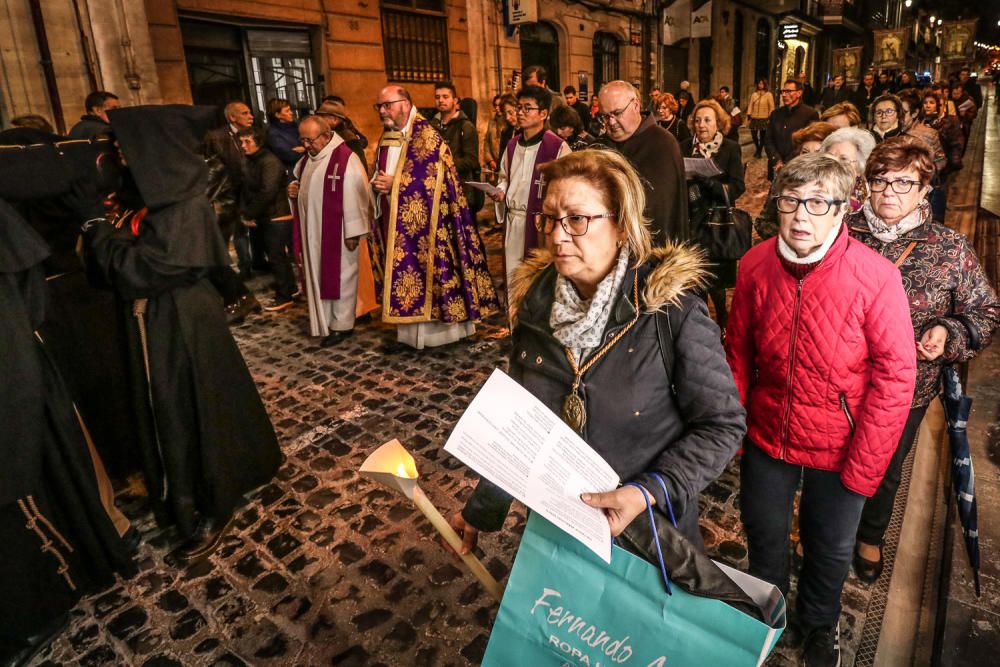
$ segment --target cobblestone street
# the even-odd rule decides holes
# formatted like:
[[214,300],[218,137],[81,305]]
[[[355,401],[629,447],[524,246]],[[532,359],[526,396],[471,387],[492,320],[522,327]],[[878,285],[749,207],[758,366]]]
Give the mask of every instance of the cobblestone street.
[[[120,492],[119,501],[143,532],[140,575],[76,606],[69,629],[35,662],[46,665],[337,665],[442,666],[479,664],[497,607],[469,574],[432,539],[432,527],[405,501],[359,477],[356,470],[370,451],[386,440],[397,437],[413,451],[425,490],[444,515],[458,509],[476,482],[472,473],[442,450],[448,434],[475,392],[495,366],[505,367],[508,346],[502,318],[495,316],[479,329],[476,339],[440,349],[383,356],[378,345],[396,336],[394,330],[372,322],[358,325],[355,335],[338,348],[322,349],[304,334],[308,319],[303,305],[281,312],[254,316],[234,331],[275,425],[286,459],[277,479],[257,491],[238,514],[235,528],[211,560],[180,570],[167,555],[177,534],[159,530],[144,508],[138,481]],[[746,567],[738,510],[736,464],[702,496],[703,530],[710,553],[724,562]],[[480,542],[487,566],[499,579],[507,576],[525,519],[524,508],[516,508],[504,533],[485,535]],[[868,595],[851,580],[846,588],[843,630],[847,665],[852,663]],[[486,232],[494,275],[500,275],[499,230]],[[795,665],[791,652],[773,657],[770,665]],[[763,160],[752,160],[747,179],[760,178]],[[253,287],[264,292],[264,279],[256,279]]]

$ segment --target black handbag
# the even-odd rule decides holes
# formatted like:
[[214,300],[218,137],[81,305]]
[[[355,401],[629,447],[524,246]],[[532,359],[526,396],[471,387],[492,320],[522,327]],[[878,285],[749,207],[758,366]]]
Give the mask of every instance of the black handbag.
[[729,198],[728,186],[723,184],[726,206],[714,206],[708,209],[707,214],[697,229],[697,240],[706,250],[709,258],[719,260],[739,260],[752,246],[752,220],[748,213],[731,205]]

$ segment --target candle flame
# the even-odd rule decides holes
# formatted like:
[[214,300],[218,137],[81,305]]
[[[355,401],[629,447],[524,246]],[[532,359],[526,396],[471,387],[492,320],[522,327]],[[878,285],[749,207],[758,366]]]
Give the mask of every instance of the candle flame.
[[397,476],[405,478],[409,478],[409,476],[405,466],[403,462],[400,462],[396,474]]

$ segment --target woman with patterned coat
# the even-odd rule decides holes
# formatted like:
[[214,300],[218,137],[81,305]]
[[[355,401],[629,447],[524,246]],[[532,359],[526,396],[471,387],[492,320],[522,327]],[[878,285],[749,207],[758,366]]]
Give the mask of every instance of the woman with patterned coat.
[[846,217],[850,234],[898,265],[907,294],[915,337],[917,377],[912,406],[896,451],[876,494],[866,503],[857,535],[854,562],[855,572],[862,581],[875,582],[882,572],[882,541],[893,507],[903,462],[910,450],[927,407],[940,391],[942,366],[969,360],[989,344],[994,330],[1000,323],[1000,302],[964,235],[932,221],[930,206],[926,198],[934,172],[933,157],[924,142],[912,137],[900,136],[880,144],[871,154],[865,170],[871,197],[861,210]]

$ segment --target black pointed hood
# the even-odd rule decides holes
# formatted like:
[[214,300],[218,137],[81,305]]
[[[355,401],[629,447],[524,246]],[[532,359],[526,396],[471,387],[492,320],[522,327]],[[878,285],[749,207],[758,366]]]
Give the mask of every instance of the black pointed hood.
[[143,222],[142,241],[157,248],[164,263],[176,266],[204,267],[228,264],[228,256],[217,222],[215,213],[205,194],[208,180],[208,171],[200,149],[205,134],[214,124],[216,113],[215,108],[184,105],[151,105],[116,109],[108,112],[113,134],[126,161],[128,170],[149,213]]
[[47,244],[12,206],[0,198],[0,273],[18,274],[40,263],[49,256],[50,252]]

